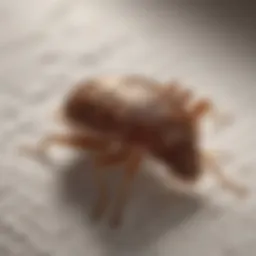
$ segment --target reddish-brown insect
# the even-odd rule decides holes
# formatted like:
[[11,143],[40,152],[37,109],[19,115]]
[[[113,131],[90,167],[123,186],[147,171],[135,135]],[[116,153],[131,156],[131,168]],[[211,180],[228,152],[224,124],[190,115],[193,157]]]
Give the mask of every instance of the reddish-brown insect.
[[[209,100],[203,99],[193,102],[191,92],[174,83],[161,84],[160,82],[141,76],[132,75],[116,77],[98,77],[79,83],[67,96],[61,110],[61,117],[70,129],[68,134],[55,134],[44,139],[40,145],[44,148],[55,143],[85,150],[95,150],[99,152],[95,157],[97,179],[100,193],[94,208],[94,216],[98,218],[102,215],[108,204],[108,198],[105,180],[106,171],[103,167],[123,162],[125,166],[125,174],[120,189],[112,220],[112,224],[118,224],[122,217],[123,209],[126,203],[132,181],[139,169],[139,165],[146,156],[152,156],[163,163],[182,181],[192,183],[198,180],[203,171],[203,160],[202,153],[199,147],[200,138],[199,127],[201,119],[212,108]],[[216,172],[225,184],[233,187],[236,185],[225,178],[220,172]],[[113,149],[113,144],[120,145],[118,149]]]

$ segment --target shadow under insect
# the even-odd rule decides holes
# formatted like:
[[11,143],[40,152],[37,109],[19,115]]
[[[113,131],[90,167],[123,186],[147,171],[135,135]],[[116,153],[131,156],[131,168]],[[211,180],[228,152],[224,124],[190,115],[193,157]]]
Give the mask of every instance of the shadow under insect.
[[[142,167],[141,172],[136,176],[128,203],[125,209],[124,221],[122,226],[116,230],[112,230],[103,219],[98,222],[94,222],[99,238],[105,245],[107,255],[115,255],[119,249],[122,251],[134,249],[135,250],[141,249],[145,245],[157,240],[172,230],[182,225],[192,217],[202,207],[202,203],[201,199],[194,196],[180,194],[168,190],[158,181],[148,174]],[[61,197],[63,201],[67,206],[76,207],[85,218],[90,220],[92,211],[97,195],[98,190],[94,180],[94,169],[92,164],[87,158],[81,157],[68,166],[65,167],[60,178]],[[113,167],[113,171],[109,173],[108,181],[110,198],[115,198],[115,194],[122,172],[116,171]],[[109,205],[107,211],[112,211],[112,205]],[[116,167],[117,169],[122,167]]]

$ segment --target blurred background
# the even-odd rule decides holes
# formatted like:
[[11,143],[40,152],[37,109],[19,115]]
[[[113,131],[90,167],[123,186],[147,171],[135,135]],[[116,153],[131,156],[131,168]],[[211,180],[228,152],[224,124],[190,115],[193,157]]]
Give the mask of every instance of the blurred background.
[[[256,142],[255,136],[256,78],[256,4],[252,1],[203,1],[139,0],[135,1],[113,0],[0,0],[0,7],[0,205],[0,256],[16,255],[37,256],[102,255],[112,256],[131,255],[220,256],[254,256],[256,249],[256,201],[254,195],[256,175],[254,170]],[[203,202],[193,197],[182,197],[171,192],[153,177],[142,173],[135,182],[133,195],[123,227],[117,231],[110,230],[106,219],[99,223],[91,222],[90,211],[96,192],[89,169],[90,164],[79,161],[75,163],[69,160],[69,154],[59,153],[57,163],[50,167],[31,159],[20,157],[16,147],[25,142],[33,142],[55,127],[51,115],[66,92],[78,80],[101,74],[142,74],[154,77],[162,81],[178,79],[188,87],[192,88],[199,97],[203,95],[212,98],[220,109],[231,112],[236,118],[235,123],[221,132],[207,137],[208,145],[232,153],[232,160],[225,163],[224,169],[227,174],[243,183],[251,190],[250,197],[243,201],[236,200],[213,183],[204,187],[204,194],[209,199]],[[157,173],[158,168],[149,163],[148,168]],[[113,176],[109,182],[119,182]]]

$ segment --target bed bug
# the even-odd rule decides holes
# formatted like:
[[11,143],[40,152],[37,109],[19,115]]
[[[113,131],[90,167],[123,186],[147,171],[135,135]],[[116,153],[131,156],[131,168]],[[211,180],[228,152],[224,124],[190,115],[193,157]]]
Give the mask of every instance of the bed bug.
[[[108,194],[105,181],[107,173],[105,167],[120,163],[124,165],[124,176],[121,182],[113,215],[110,223],[118,225],[121,221],[132,183],[142,161],[146,156],[152,156],[164,164],[181,182],[193,184],[198,181],[203,172],[203,164],[206,159],[205,154],[200,147],[200,124],[203,117],[213,109],[213,105],[209,99],[194,100],[193,93],[176,82],[170,82],[162,83],[152,78],[136,75],[125,75],[127,76],[94,77],[80,82],[73,87],[64,100],[60,113],[62,120],[69,128],[69,132],[65,134],[53,134],[45,137],[39,146],[45,150],[52,144],[58,144],[84,150],[92,150],[99,153],[95,155],[96,175],[97,184],[99,191],[99,196],[93,209],[93,216],[98,219],[102,216],[109,203]],[[227,179],[221,172],[215,170],[222,183],[241,192],[236,185]],[[208,162],[214,163],[208,154]]]

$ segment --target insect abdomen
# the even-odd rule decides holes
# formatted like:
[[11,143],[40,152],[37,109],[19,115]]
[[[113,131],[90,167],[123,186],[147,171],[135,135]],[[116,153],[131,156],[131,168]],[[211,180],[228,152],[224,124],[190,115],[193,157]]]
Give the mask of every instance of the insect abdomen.
[[[67,120],[74,124],[91,129],[104,134],[104,136],[111,135],[122,137],[122,139],[137,140],[144,143],[152,136],[152,128],[157,130],[161,125],[164,120],[169,118],[168,112],[164,105],[159,102],[156,93],[150,89],[148,90],[146,86],[142,87],[134,84],[129,85],[121,83],[116,84],[116,87],[112,86],[111,91],[106,83],[106,85],[103,82],[99,83],[95,81],[91,81],[76,87],[74,91],[69,96],[65,103],[64,111]],[[134,93],[138,90],[139,94]]]

